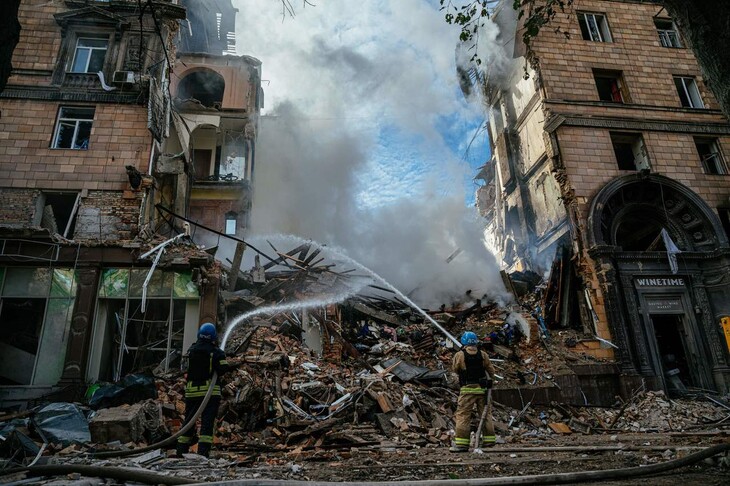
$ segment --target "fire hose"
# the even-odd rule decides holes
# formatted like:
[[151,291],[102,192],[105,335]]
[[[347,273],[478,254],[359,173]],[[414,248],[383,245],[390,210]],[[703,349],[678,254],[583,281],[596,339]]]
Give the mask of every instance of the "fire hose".
[[171,436],[159,442],[143,447],[134,449],[124,450],[105,451],[92,453],[92,457],[99,458],[122,457],[139,454],[167,446],[173,443],[182,435],[195,426],[196,422],[201,415],[208,403],[212,395],[217,379],[217,374],[215,371],[211,378],[209,387],[199,407],[192,418],[177,432]]
[[66,465],[34,466],[7,470],[2,475],[14,474],[25,472],[31,477],[49,476],[62,474],[79,473],[88,476],[134,481],[149,484],[164,484],[168,485],[191,484],[202,486],[366,486],[487,486],[569,484],[583,482],[627,479],[658,474],[688,466],[722,453],[730,452],[730,442],[709,447],[684,457],[652,465],[617,469],[547,474],[543,475],[515,476],[488,478],[406,481],[360,482],[335,482],[253,479],[197,483],[190,479],[125,468],[104,466]]

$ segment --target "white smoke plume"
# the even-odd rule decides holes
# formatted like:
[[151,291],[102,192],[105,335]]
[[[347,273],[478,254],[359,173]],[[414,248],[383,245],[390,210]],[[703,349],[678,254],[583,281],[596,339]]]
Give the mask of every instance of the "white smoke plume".
[[469,201],[474,167],[483,163],[488,155],[483,145],[471,149],[472,165],[460,158],[483,120],[478,107],[467,105],[459,90],[454,61],[455,28],[446,25],[437,5],[415,0],[361,2],[353,0],[323,1],[299,11],[295,18],[282,21],[279,11],[254,0],[238,0],[237,45],[240,52],[262,59],[267,110],[261,120],[256,155],[252,228],[248,235],[280,233],[293,234],[345,249],[347,254],[384,277],[421,305],[432,307],[464,299],[469,289],[472,297],[503,297],[504,291],[494,257],[485,249],[482,233],[484,224]]

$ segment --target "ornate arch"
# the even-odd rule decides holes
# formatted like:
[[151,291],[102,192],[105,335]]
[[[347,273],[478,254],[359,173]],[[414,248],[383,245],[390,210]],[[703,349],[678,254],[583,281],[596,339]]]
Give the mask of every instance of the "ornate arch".
[[684,251],[709,251],[728,246],[728,239],[716,214],[697,194],[679,182],[661,175],[651,174],[632,174],[614,179],[602,188],[594,198],[591,205],[588,220],[588,238],[590,246],[608,245],[613,246],[621,246],[621,226],[632,220],[634,224],[645,220],[647,226],[663,227],[668,231],[679,248]]

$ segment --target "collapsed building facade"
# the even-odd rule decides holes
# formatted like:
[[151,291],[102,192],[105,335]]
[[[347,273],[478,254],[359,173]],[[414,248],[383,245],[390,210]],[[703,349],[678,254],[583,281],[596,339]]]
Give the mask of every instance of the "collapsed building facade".
[[0,402],[5,406],[43,397],[72,397],[88,383],[115,380],[132,371],[155,364],[168,369],[194,340],[200,322],[217,321],[222,265],[201,248],[207,244],[195,235],[199,224],[212,234],[242,235],[248,224],[257,118],[261,100],[259,60],[233,55],[235,11],[228,0],[206,8],[206,15],[186,16],[185,2],[164,0],[149,2],[68,0],[41,5],[23,3],[18,11],[22,32],[13,56],[13,71],[0,98]]
[[541,312],[551,328],[574,327],[595,338],[582,341],[588,353],[617,362],[616,387],[627,391],[644,381],[653,389],[667,388],[676,369],[684,385],[726,393],[730,388],[729,334],[730,296],[730,171],[730,125],[702,80],[702,73],[691,49],[658,1],[576,0],[569,14],[556,16],[549,28],[544,28],[526,49],[511,2],[502,2],[493,18],[501,28],[501,42],[511,60],[506,68],[495,62],[480,72],[462,72],[462,78],[482,87],[488,104],[492,157],[476,177],[484,183],[477,191],[477,206],[487,221],[486,237],[506,271],[549,275]]

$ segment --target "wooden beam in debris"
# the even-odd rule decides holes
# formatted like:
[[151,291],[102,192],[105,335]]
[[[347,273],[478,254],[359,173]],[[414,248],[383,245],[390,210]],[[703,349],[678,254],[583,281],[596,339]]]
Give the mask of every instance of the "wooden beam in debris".
[[[264,265],[264,269],[266,270],[273,267],[277,265],[284,265],[289,266],[287,262],[285,257],[279,256],[279,257],[268,263]],[[305,243],[294,249],[290,251],[289,254],[295,254],[300,252],[304,249],[308,249],[310,245],[309,243]],[[279,255],[279,251],[271,243],[267,241],[274,251]]]
[[383,311],[378,310],[371,307],[362,303],[354,303],[353,306],[354,309],[375,319],[385,322],[394,326],[403,326],[407,324],[404,321],[395,316],[389,314]]

